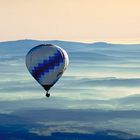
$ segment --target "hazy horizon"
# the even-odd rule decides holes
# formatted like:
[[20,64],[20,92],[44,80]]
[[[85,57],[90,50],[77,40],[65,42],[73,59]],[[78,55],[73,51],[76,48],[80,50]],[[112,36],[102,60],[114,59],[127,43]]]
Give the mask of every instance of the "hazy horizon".
[[[25,140],[29,139],[38,140],[76,140],[87,140],[91,139],[98,140],[140,140],[140,0],[10,0],[0,0],[0,54],[0,140]],[[60,46],[68,53],[69,59],[69,65],[63,75],[49,91],[50,97],[46,98],[46,92],[42,86],[33,78],[26,68],[25,59],[28,52],[34,47],[38,45],[47,43]],[[49,66],[52,70],[52,65],[49,60],[54,63],[57,62],[51,57],[47,57],[45,62],[43,57],[39,60],[40,64],[36,63],[32,70],[36,69],[39,77],[41,74],[36,66],[41,66],[42,72],[46,72],[45,68]]]
[[93,41],[95,40],[88,42],[90,41],[85,42],[87,41],[80,41],[76,40],[78,41],[72,40],[66,40],[52,39],[49,40],[45,39],[40,39],[26,38],[22,38],[20,39],[6,40],[0,41],[0,43],[7,42],[11,42],[20,41],[27,40],[31,41],[29,40],[42,41],[58,41],[69,42],[82,43],[89,44],[100,43],[115,44],[119,44],[126,45],[124,44],[129,45],[134,45],[132,44],[137,45],[139,45],[140,43],[140,42],[121,42],[117,41],[119,42],[104,41],[101,40],[97,41]]
[[[0,63],[1,67],[0,72],[0,139],[20,139],[27,140],[27,138],[38,140],[52,139],[56,140],[63,139],[74,140],[72,139],[85,140],[93,139],[98,140],[104,139],[117,140],[139,140],[140,138],[140,58],[140,44],[122,45],[123,44],[94,43],[90,44],[77,42],[55,41],[21,40],[17,41],[0,42]],[[25,65],[25,57],[28,51],[35,46],[45,43],[54,44],[66,50],[70,59],[70,64],[62,77],[50,90],[51,95],[49,99],[45,97],[45,91],[33,78],[28,71]]]

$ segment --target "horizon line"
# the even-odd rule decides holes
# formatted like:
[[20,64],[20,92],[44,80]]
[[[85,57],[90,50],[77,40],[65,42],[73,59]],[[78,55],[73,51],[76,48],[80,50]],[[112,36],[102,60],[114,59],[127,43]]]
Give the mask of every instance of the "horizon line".
[[57,41],[70,42],[79,43],[90,44],[101,43],[112,44],[116,44],[131,45],[140,45],[140,42],[135,42],[137,41],[132,42],[134,41],[128,42],[124,41],[120,42],[122,41],[107,41],[103,40],[103,41],[98,40],[94,41],[82,41],[76,40],[78,41],[74,40],[67,40],[63,39],[65,40],[59,39],[61,40],[57,39],[52,40],[54,39],[47,39],[49,40],[45,39],[39,39],[25,38],[21,38],[23,39],[18,39],[8,40],[4,40],[0,41],[0,43],[12,42],[19,41],[29,40],[30,41]]

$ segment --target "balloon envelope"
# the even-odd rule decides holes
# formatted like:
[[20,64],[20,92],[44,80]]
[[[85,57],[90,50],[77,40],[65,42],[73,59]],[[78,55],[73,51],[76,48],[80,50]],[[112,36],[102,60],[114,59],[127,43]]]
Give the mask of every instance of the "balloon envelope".
[[35,47],[30,50],[26,56],[26,64],[27,68],[31,74],[44,88],[47,91],[53,86],[62,75],[66,68],[67,68],[69,61],[68,55],[67,54],[65,50],[55,45],[49,44],[42,44],[40,45]]

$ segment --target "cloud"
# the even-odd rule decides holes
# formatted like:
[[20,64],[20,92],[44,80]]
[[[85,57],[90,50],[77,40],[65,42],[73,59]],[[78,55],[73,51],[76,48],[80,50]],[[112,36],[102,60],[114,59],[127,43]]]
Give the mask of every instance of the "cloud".
[[[14,100],[35,99],[33,98],[39,99],[43,97],[45,92],[41,86],[34,80],[28,72],[25,65],[25,57],[27,52],[33,47],[40,44],[45,43],[50,43],[58,45],[65,49],[68,53],[70,57],[70,64],[68,69],[64,75],[55,85],[51,90],[52,96],[58,99],[64,99],[62,106],[72,108],[94,108],[95,104],[90,101],[96,102],[96,108],[120,108],[120,104],[116,103],[115,104],[111,103],[109,99],[121,98],[126,96],[135,94],[139,94],[140,87],[139,70],[139,54],[140,48],[138,44],[136,45],[131,44],[131,45],[112,44],[100,42],[88,44],[88,43],[73,42],[61,41],[48,41],[26,40],[20,40],[18,41],[1,42],[0,45],[1,50],[0,53],[1,60],[0,62],[1,66],[0,73],[0,100],[4,100],[7,101]],[[139,108],[134,104],[130,104],[130,108]],[[85,106],[81,103],[85,101],[86,102]],[[105,100],[109,100],[109,103],[103,101]],[[88,100],[91,104],[87,103],[87,102]],[[49,106],[49,104],[46,105]]]
[[[76,87],[73,85],[77,84],[75,85],[80,86],[84,87],[83,86],[87,87],[91,86],[89,87],[130,87],[131,85],[131,88],[134,87],[140,86],[140,78],[126,78],[128,79],[120,78],[110,77],[100,78],[96,79],[98,78],[82,78],[81,76],[81,78],[73,80],[71,79],[72,80],[71,85],[72,87]],[[69,81],[67,81],[68,83],[66,83],[66,87],[67,85],[68,84],[69,84]]]
[[[117,111],[105,110],[83,109],[42,109],[39,107],[35,109],[22,109],[6,114],[0,114],[0,123],[2,124],[0,127],[1,130],[5,130],[5,135],[10,136],[12,136],[8,134],[12,134],[18,137],[31,135],[33,138],[33,134],[35,136],[43,136],[48,137],[46,136],[52,137],[57,135],[62,136],[66,134],[67,134],[71,137],[74,133],[76,137],[77,136],[82,135],[80,136],[85,136],[89,135],[93,137],[94,136],[106,136],[110,137],[114,136],[119,139],[128,139],[139,138],[140,136],[139,132],[140,130],[140,121],[139,114],[140,116],[140,111],[128,110]],[[3,134],[2,132],[0,136]],[[18,134],[22,133],[22,135]]]
[[19,111],[12,113],[12,114],[23,118],[28,120],[31,124],[32,121],[41,127],[33,127],[29,132],[34,133],[43,136],[51,136],[55,133],[65,133],[92,134],[96,134],[96,132],[104,131],[106,134],[111,135],[115,135],[122,138],[128,138],[139,137],[140,125],[140,121],[139,117],[140,113],[139,111],[134,111],[130,110],[126,111],[111,111],[95,110],[88,110],[80,109],[74,110],[68,109],[70,110],[63,109],[65,110],[52,109],[47,110],[35,110]]
[[[6,94],[3,98],[2,96],[1,99],[0,104],[1,108],[0,112],[12,112],[16,110],[22,109],[35,109],[39,108],[46,109],[86,109],[92,109],[111,110],[134,110],[140,110],[140,104],[139,99],[140,101],[140,95],[127,96],[127,97],[120,98],[107,100],[105,99],[84,99],[86,98],[80,99],[72,99],[65,97],[53,96],[50,98],[49,99],[44,96],[46,95],[43,95],[43,99],[41,93],[35,92],[37,93],[28,94],[28,92],[24,92],[25,95],[15,93],[12,97],[12,94],[9,98],[9,94],[3,93]],[[87,95],[90,96],[92,95]],[[5,100],[8,99],[7,101]],[[10,97],[10,101],[9,99]]]

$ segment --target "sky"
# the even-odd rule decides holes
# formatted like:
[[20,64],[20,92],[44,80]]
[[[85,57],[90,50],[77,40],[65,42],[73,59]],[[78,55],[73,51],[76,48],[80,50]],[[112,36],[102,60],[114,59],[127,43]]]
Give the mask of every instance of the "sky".
[[91,42],[102,41],[120,43],[140,43],[140,0],[11,0],[13,1],[7,0],[0,0],[0,17],[1,21],[0,26],[0,41],[14,40],[23,39],[28,39],[51,40],[67,40],[72,41]]

